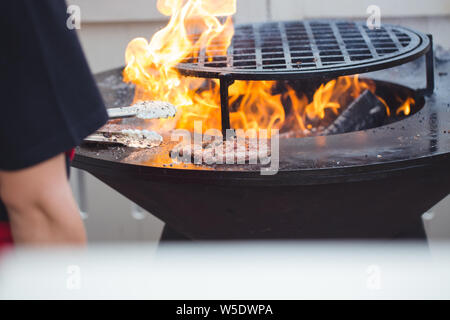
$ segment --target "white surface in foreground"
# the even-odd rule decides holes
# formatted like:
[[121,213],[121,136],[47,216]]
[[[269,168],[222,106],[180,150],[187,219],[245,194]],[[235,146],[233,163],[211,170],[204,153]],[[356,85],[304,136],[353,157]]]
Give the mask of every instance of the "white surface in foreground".
[[105,246],[91,247],[88,251],[48,250],[18,250],[3,257],[0,263],[0,299],[7,299],[117,299],[362,299],[450,299],[450,244],[434,248],[432,257],[423,247],[406,244],[382,243],[339,244],[333,243],[281,243],[247,243],[196,245],[172,245],[159,250],[156,254],[150,253],[146,245],[122,246]]

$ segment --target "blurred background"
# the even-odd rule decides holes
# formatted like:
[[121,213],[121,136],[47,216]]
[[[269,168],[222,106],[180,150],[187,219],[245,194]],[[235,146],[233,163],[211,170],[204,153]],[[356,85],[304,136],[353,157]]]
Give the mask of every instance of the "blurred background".
[[[395,1],[385,0],[338,0],[237,0],[238,8],[235,18],[236,23],[276,20],[295,20],[313,18],[340,18],[350,20],[367,20],[366,11],[369,5],[378,5],[381,10],[381,22],[408,26],[423,32],[433,34],[434,43],[450,49],[450,0],[399,0]],[[82,26],[78,32],[92,71],[96,73],[124,65],[124,52],[129,41],[136,37],[149,38],[167,23],[167,18],[159,13],[156,8],[156,0],[69,0],[68,4],[77,4],[81,9]],[[121,195],[87,173],[73,169],[71,181],[75,196],[82,211],[90,242],[144,242],[157,244],[164,224],[154,216],[138,207]],[[450,196],[424,214],[423,218],[427,234],[432,245],[440,239],[450,239]]]

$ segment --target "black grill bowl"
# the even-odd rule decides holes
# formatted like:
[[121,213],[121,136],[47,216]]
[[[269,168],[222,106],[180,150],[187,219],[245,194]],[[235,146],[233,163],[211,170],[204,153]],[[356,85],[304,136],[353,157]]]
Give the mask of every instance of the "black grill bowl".
[[264,181],[250,175],[232,174],[224,178],[220,172],[204,176],[195,172],[169,173],[166,177],[163,170],[157,174],[145,168],[88,160],[78,155],[75,162],[76,167],[86,169],[99,179],[162,220],[172,229],[190,239],[216,240],[229,239],[421,239],[425,238],[421,215],[449,193],[448,156],[444,156],[401,164],[379,165],[373,168],[334,169],[321,171],[279,173],[278,181]]
[[[435,94],[424,99],[422,108],[406,119],[373,129],[332,136],[297,139],[281,139],[280,144],[280,172],[273,176],[262,176],[257,167],[229,166],[216,168],[172,165],[168,156],[170,148],[167,144],[149,151],[115,147],[83,146],[78,148],[73,165],[88,172],[161,219],[174,231],[190,239],[212,240],[217,239],[425,239],[421,215],[450,193],[450,93],[449,62],[438,62],[436,66],[437,84]],[[423,61],[419,60],[397,68],[366,75],[385,86],[395,86],[384,79],[413,88],[423,87]],[[108,107],[129,105],[134,92],[120,80],[121,68],[97,75],[97,80]]]

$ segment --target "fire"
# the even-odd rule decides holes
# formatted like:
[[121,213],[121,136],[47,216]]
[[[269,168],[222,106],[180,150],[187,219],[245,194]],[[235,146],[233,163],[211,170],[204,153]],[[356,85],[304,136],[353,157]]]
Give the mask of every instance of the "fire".
[[[174,67],[184,59],[198,56],[201,50],[212,47],[215,51],[206,50],[207,59],[211,59],[212,55],[225,54],[234,34],[234,29],[231,16],[236,12],[236,0],[158,0],[157,7],[161,13],[170,16],[169,24],[153,36],[149,42],[143,38],[136,38],[129,43],[125,56],[127,65],[124,71],[124,81],[133,83],[136,87],[135,102],[143,100],[158,100],[170,102],[178,107],[177,116],[171,119],[149,121],[151,129],[163,131],[179,128],[193,130],[194,121],[202,120],[202,130],[221,129],[219,80],[208,80],[181,76]],[[236,81],[229,89],[231,111],[230,118],[232,128],[249,129],[271,129],[304,131],[316,125],[330,114],[338,114],[341,107],[347,105],[365,90],[376,91],[373,82],[361,80],[356,76],[338,78],[321,85],[311,98],[288,86],[282,93],[277,92],[277,83],[272,81]],[[403,110],[406,115],[409,109],[405,106]],[[286,105],[290,105],[289,112],[286,111]],[[385,104],[389,115],[389,107]]]
[[[150,42],[143,38],[137,38],[131,41],[127,47],[125,56],[127,65],[124,71],[124,81],[134,83],[136,87],[135,101],[151,99],[170,102],[182,109],[177,113],[183,115],[172,121],[163,121],[158,125],[162,128],[170,129],[175,123],[179,126],[189,128],[192,119],[204,120],[217,109],[217,105],[211,98],[211,94],[205,91],[201,95],[194,94],[202,85],[202,80],[182,78],[174,68],[183,58],[198,55],[201,49],[213,44],[225,52],[230,43],[234,31],[231,16],[236,10],[236,0],[231,1],[179,0],[158,0],[157,6],[161,13],[171,16],[168,25],[153,36]],[[226,22],[221,23],[218,16],[227,16]],[[200,34],[194,42],[189,34]],[[216,125],[214,120],[210,125]]]
[[396,111],[396,115],[400,115],[402,113],[406,116],[408,116],[411,112],[411,104],[412,106],[415,102],[413,98],[409,97],[403,102],[403,103]]

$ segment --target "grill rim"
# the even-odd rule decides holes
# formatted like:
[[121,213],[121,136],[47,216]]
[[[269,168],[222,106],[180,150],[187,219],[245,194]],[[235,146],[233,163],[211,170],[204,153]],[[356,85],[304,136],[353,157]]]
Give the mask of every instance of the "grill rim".
[[[209,78],[214,78],[219,79],[226,76],[230,79],[237,80],[253,80],[258,81],[262,80],[266,81],[275,80],[296,80],[321,77],[325,78],[343,76],[382,70],[394,67],[415,60],[429,52],[431,48],[431,42],[428,36],[422,33],[412,29],[398,25],[388,24],[383,24],[382,27],[392,29],[396,29],[416,36],[419,40],[416,46],[408,50],[403,51],[386,55],[380,58],[373,58],[359,62],[349,64],[343,63],[318,68],[298,69],[286,69],[282,70],[276,69],[257,70],[249,69],[241,69],[229,67],[213,67],[201,66],[191,63],[180,63],[175,67],[181,75],[190,77]],[[361,27],[365,26],[365,22],[359,22],[343,20],[294,20],[292,21],[279,21],[237,25],[236,28],[262,26],[275,23],[285,24],[294,23],[326,23],[330,24],[347,23],[352,23]]]
[[[446,143],[449,138],[443,133],[443,128],[438,122],[436,134],[431,132],[430,123],[432,115],[437,115],[437,119],[446,119],[450,114],[447,107],[450,97],[450,93],[445,90],[450,80],[445,77],[439,77],[435,95],[431,98],[424,97],[425,103],[420,111],[406,119],[393,123],[389,125],[367,130],[368,136],[374,137],[381,145],[382,150],[396,150],[381,159],[365,160],[360,164],[347,164],[343,162],[339,165],[284,169],[274,176],[261,176],[258,170],[240,170],[234,171],[205,169],[201,167],[194,169],[154,166],[150,163],[138,164],[113,156],[109,159],[103,158],[98,147],[91,149],[83,145],[77,148],[77,152],[73,165],[78,168],[90,171],[95,171],[99,174],[110,174],[114,172],[119,176],[139,175],[146,174],[150,179],[172,177],[180,181],[184,179],[197,179],[205,182],[210,180],[214,183],[237,184],[249,183],[253,185],[270,182],[284,184],[293,177],[291,183],[302,184],[319,184],[321,171],[328,180],[332,178],[338,183],[342,181],[341,173],[347,173],[347,176],[363,174],[363,179],[402,171],[408,168],[428,167],[443,160],[446,164],[450,164],[450,144]],[[117,84],[123,84],[123,70],[125,66],[95,74],[95,78],[108,107],[122,107],[131,104],[134,87],[129,85],[131,95],[124,100],[124,91],[115,89]],[[409,140],[416,143],[423,139],[439,141],[437,151],[425,147],[422,155],[412,155],[406,150],[397,150],[404,145],[399,142],[396,132],[401,132],[400,136],[405,136],[413,137],[420,134],[418,138]],[[415,81],[404,82],[401,74],[395,74],[388,80],[389,71],[385,71],[376,77],[370,76],[372,80],[403,87],[414,92],[416,85]],[[407,72],[408,76],[416,77],[421,74],[420,69],[425,65],[425,61],[417,61],[417,65],[406,65],[402,73]],[[344,134],[325,137],[331,141],[351,141],[361,134],[361,132],[351,132]],[[291,143],[303,140],[302,150],[309,146],[317,145],[317,137],[295,138],[282,139]],[[450,67],[450,63],[436,61],[436,72],[447,72]],[[410,135],[403,128],[408,122],[413,130]],[[392,159],[389,157],[402,154],[401,158]],[[327,145],[327,148],[335,148],[333,143]],[[111,83],[111,78],[117,79],[117,83]],[[112,103],[120,99],[121,104]]]

